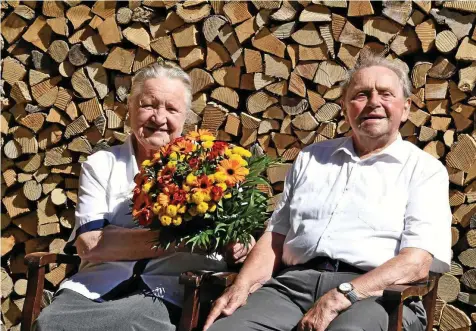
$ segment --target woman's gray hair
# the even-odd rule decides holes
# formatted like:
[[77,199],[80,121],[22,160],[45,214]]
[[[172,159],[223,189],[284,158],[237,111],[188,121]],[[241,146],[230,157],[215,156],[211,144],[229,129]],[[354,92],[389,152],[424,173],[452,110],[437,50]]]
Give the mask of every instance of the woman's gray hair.
[[139,70],[132,79],[132,84],[128,102],[134,100],[142,91],[143,85],[146,80],[164,77],[170,79],[176,79],[181,81],[185,88],[185,102],[187,111],[191,109],[192,97],[191,77],[181,68],[177,65],[165,62],[160,63],[154,63]]
[[405,99],[409,98],[411,95],[412,87],[409,76],[409,68],[401,64],[394,60],[387,59],[381,55],[375,54],[370,51],[361,50],[360,56],[356,64],[352,69],[347,72],[347,76],[345,80],[341,82],[342,92],[344,97],[350,84],[355,74],[360,70],[366,68],[377,66],[384,67],[393,71],[399,78],[400,83],[402,87],[403,94]]

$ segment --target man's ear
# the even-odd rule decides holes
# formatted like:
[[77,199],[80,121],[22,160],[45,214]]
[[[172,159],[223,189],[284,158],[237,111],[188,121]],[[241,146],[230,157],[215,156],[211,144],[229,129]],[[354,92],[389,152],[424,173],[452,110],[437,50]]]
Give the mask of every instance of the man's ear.
[[401,122],[405,122],[408,118],[410,112],[411,104],[411,99],[409,98],[407,98],[404,104],[404,110],[402,116]]

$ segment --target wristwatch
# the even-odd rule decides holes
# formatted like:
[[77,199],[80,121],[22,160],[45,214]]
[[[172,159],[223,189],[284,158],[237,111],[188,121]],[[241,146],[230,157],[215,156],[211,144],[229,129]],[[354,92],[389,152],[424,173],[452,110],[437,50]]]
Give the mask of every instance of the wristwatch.
[[346,283],[341,283],[337,288],[337,290],[348,298],[349,300],[353,304],[360,300],[357,294],[354,290],[354,288],[352,284],[350,283],[344,282]]

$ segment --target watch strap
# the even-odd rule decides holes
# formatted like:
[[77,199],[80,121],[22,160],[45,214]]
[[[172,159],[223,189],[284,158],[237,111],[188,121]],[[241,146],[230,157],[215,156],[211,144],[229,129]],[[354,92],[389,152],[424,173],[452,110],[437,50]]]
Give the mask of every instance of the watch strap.
[[349,300],[353,304],[359,301],[359,298],[357,294],[354,290],[352,290],[348,292],[345,295]]

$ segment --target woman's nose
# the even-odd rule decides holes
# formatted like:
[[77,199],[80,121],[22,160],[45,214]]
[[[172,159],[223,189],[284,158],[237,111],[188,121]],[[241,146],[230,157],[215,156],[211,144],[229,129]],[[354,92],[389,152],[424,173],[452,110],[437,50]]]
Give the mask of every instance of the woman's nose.
[[155,109],[154,108],[154,112],[151,118],[155,123],[160,124],[164,124],[167,120],[167,112],[165,108],[164,107],[160,107]]

